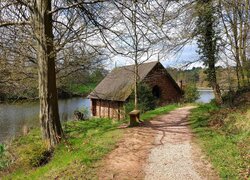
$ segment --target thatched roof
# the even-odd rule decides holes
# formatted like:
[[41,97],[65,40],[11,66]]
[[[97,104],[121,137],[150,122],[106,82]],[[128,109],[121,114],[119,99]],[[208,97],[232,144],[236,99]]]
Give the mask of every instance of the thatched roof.
[[[133,90],[134,80],[134,69],[135,69],[134,65],[130,65],[128,66],[127,66],[116,68],[103,79],[97,86],[89,95],[88,98],[95,99],[99,99],[115,101],[125,101],[131,94]],[[139,81],[142,81],[148,74],[159,62],[150,62],[148,63],[140,64],[138,68]]]

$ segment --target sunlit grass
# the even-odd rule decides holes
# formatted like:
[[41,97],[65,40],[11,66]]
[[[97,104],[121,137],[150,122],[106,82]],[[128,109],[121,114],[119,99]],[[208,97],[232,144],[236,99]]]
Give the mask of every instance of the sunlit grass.
[[142,113],[141,120],[148,120],[158,115],[165,114],[177,108],[178,107],[180,106],[176,104],[172,104],[170,105],[169,105],[157,108],[153,110],[145,112],[143,115]]
[[[64,131],[66,138],[62,143],[57,146],[47,164],[40,166],[37,164],[45,155],[46,149],[40,137],[40,131],[37,129],[33,130],[26,136],[21,137],[13,141],[9,148],[9,152],[16,157],[15,163],[10,166],[8,170],[10,172],[0,172],[0,176],[4,179],[58,179],[69,177],[72,179],[96,179],[97,175],[96,173],[101,161],[105,155],[115,148],[116,144],[121,138],[125,130],[118,128],[121,124],[128,121],[119,121],[101,118],[99,119],[92,119],[88,121],[72,121],[64,124]],[[178,105],[174,104],[152,110],[142,114],[141,118],[144,120],[148,120],[158,115],[167,113],[178,107]]]
[[21,160],[16,162],[19,163],[12,168],[16,168],[13,173],[3,178],[6,179],[51,179],[68,176],[75,178],[79,178],[83,176],[86,178],[91,178],[95,177],[95,163],[99,160],[106,154],[114,148],[117,141],[122,135],[122,131],[116,128],[121,122],[109,120],[110,119],[94,119],[89,121],[73,122],[66,123],[64,128],[67,139],[63,142],[55,149],[51,160],[46,165],[36,168],[32,168],[30,163],[35,156],[38,156],[37,151],[42,143],[39,135],[39,131],[36,130],[27,136],[20,138],[13,142],[11,149],[15,151]]
[[224,109],[220,109],[212,104],[208,104],[204,105],[201,105],[197,108],[193,110],[190,118],[191,126],[198,139],[198,141],[204,151],[208,156],[212,163],[219,173],[222,179],[247,179],[248,174],[249,162],[250,134],[250,130],[244,127],[249,127],[250,124],[246,111],[241,109],[237,110],[227,110],[222,116]]

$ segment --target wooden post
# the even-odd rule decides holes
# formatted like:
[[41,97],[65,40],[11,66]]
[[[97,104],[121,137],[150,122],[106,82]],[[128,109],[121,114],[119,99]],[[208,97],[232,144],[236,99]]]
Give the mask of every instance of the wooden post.
[[184,81],[180,80],[180,89],[183,90],[183,82]]
[[140,115],[140,111],[138,110],[134,110],[129,113],[130,117],[130,125],[128,126],[132,127],[140,125],[139,124]]
[[99,100],[99,116],[101,119],[101,100]]
[[110,101],[108,101],[108,118],[110,118]]

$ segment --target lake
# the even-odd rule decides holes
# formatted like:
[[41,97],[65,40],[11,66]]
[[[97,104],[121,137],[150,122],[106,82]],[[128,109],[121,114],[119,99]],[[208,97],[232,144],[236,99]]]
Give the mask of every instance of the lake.
[[200,96],[198,100],[196,100],[196,102],[201,103],[209,103],[213,98],[214,100],[214,95],[213,90],[198,90],[200,94]]
[[[4,104],[0,104],[0,143],[5,141],[14,136],[20,135],[24,126],[31,128],[32,127],[39,127],[39,121],[38,119],[39,115],[39,102],[29,102],[25,103],[18,103]],[[77,97],[78,98],[74,98],[59,100],[59,112],[61,121],[63,122],[74,119],[73,114],[75,110],[84,107],[90,109],[90,100],[85,98],[81,98]],[[196,101],[199,102],[206,103],[210,102],[210,100],[214,98],[213,91],[209,90],[199,90],[200,94],[200,98]]]
[[[0,142],[4,142],[4,141],[8,140],[8,138],[16,136],[20,134],[21,133],[24,126],[31,128],[32,127],[38,127],[39,125],[39,102],[26,102],[24,103],[20,103],[0,104]],[[82,98],[76,97],[78,98],[74,98],[59,100],[59,112],[61,121],[64,122],[68,120],[72,120],[74,117],[73,115],[74,111],[80,108],[86,107],[90,110],[90,101],[91,100]]]

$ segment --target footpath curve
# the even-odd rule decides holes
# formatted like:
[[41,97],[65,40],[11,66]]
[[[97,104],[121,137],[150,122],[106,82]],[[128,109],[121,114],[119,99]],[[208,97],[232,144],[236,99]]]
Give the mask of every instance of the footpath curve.
[[105,159],[103,165],[98,173],[99,179],[133,179],[160,180],[177,179],[188,180],[192,179],[196,180],[203,179],[219,179],[211,165],[205,158],[200,149],[193,141],[193,135],[189,127],[189,123],[187,119],[191,109],[195,107],[189,106],[187,107],[179,108],[167,114],[159,116],[145,123],[142,127],[130,128],[126,129],[124,137],[117,145],[117,146]]

